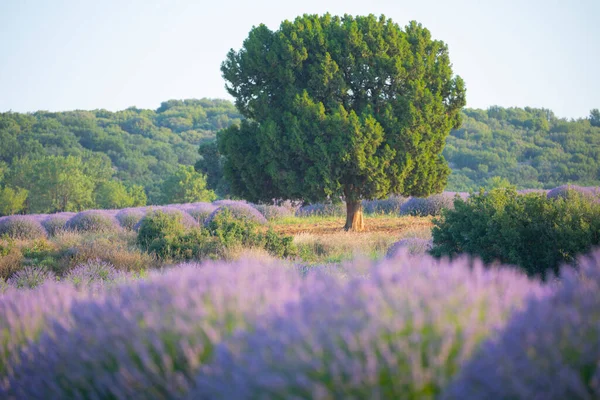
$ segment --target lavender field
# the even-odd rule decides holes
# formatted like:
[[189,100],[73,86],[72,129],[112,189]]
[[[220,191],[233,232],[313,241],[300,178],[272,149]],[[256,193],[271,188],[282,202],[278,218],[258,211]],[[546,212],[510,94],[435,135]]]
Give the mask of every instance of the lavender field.
[[[453,193],[426,199],[392,198],[363,204],[372,232],[340,233],[342,219],[333,205],[257,206],[243,202],[226,201],[116,210],[92,210],[79,213],[4,217],[0,221],[3,230],[0,252],[0,398],[15,399],[78,398],[85,399],[288,399],[485,399],[496,398],[591,399],[600,397],[600,249],[577,259],[575,268],[565,265],[557,276],[541,280],[509,265],[486,266],[476,258],[464,256],[436,259],[426,254],[431,247],[431,216],[452,205]],[[252,220],[259,228],[291,233],[298,251],[294,256],[278,257],[256,247],[231,250],[223,260],[162,258],[141,249],[136,238],[144,219],[157,214],[176,215],[185,232],[202,231],[226,209],[235,219]],[[547,194],[560,199],[561,189]]]
[[269,258],[248,258],[231,263],[217,262],[183,264],[140,278],[107,270],[93,277],[92,268],[76,273],[80,278],[62,282],[48,280],[33,290],[6,289],[0,296],[0,322],[3,329],[0,338],[0,395],[6,399],[43,398],[274,398],[462,398],[537,398],[531,394],[544,393],[543,398],[597,398],[600,392],[597,362],[600,353],[597,340],[600,320],[600,252],[581,259],[579,272],[565,268],[559,280],[544,284],[508,267],[485,269],[479,262],[465,258],[449,262],[401,252],[392,258],[377,262],[361,260],[342,265],[307,268]]

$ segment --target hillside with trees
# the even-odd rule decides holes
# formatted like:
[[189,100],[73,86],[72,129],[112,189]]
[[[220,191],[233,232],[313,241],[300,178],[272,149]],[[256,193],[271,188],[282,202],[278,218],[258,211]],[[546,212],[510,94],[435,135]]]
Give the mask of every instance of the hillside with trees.
[[600,114],[597,109],[591,111],[589,119],[569,120],[556,117],[552,111],[545,109],[491,107],[487,110],[465,109],[461,128],[452,132],[447,140],[444,154],[453,171],[449,179],[448,190],[459,191],[475,190],[482,186],[487,187],[496,185],[500,180],[515,185],[520,189],[533,188],[550,188],[569,183],[585,186],[600,186]]
[[157,110],[144,110],[133,107],[122,111],[112,112],[106,110],[53,112],[40,111],[26,114],[10,112],[0,113],[0,202],[2,215],[17,212],[42,213],[61,211],[76,211],[90,207],[113,208],[150,204],[160,204],[192,199],[196,201],[212,198],[212,193],[205,193],[205,178],[190,167],[199,159],[198,146],[204,140],[214,138],[215,132],[240,121],[240,115],[230,101],[202,99],[198,100],[172,100],[163,102]]
[[[146,204],[163,204],[196,199],[211,200],[212,188],[221,196],[227,195],[229,188],[222,176],[222,162],[216,150],[214,139],[217,131],[240,122],[242,118],[229,100],[172,100],[163,102],[157,110],[128,109],[116,112],[103,110],[83,111],[19,113],[11,112],[0,113],[0,214],[76,211],[87,208],[118,208]],[[486,110],[464,108],[461,128],[450,133],[443,153],[452,170],[446,191],[464,191],[510,183],[520,188],[551,188],[567,183],[589,186],[600,186],[600,113],[594,109],[586,119],[569,120],[555,116],[552,111],[544,109],[492,107]],[[193,164],[205,176],[190,169]]]

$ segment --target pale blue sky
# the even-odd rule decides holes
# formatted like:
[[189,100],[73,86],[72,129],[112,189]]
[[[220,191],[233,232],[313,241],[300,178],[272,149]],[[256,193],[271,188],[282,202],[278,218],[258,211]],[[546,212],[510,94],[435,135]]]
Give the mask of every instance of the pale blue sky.
[[91,109],[103,108],[117,110],[133,106],[156,109],[164,100],[208,97],[229,99],[219,68],[229,48],[239,49],[252,26],[263,23],[275,30],[281,21],[304,13],[361,14],[383,14],[403,26],[410,20],[418,20],[431,31],[434,38],[444,40],[448,45],[455,72],[466,80],[468,107],[485,108],[491,105],[544,107],[552,109],[559,117],[586,117],[591,109],[600,107],[600,0],[505,0],[407,1],[403,0],[341,1],[311,0],[270,2],[266,1],[120,0],[86,1],[0,0],[0,111],[17,111]]

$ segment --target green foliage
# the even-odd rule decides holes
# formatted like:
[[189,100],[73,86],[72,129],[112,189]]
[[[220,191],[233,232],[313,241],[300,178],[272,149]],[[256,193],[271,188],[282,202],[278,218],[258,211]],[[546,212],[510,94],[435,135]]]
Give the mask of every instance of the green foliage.
[[229,194],[229,187],[223,175],[223,158],[218,151],[218,149],[216,141],[209,141],[200,144],[198,152],[201,157],[194,166],[195,170],[205,175],[208,188],[215,191],[218,195],[223,197]]
[[37,159],[30,159],[26,158],[15,161],[10,172],[7,176],[6,181],[10,186],[24,188],[29,192],[26,204],[27,211],[31,213],[46,213],[62,211],[79,211],[94,206],[92,194],[94,187],[94,177],[88,171],[99,172],[86,164],[81,157],[69,156],[65,157],[57,156],[45,156]]
[[120,181],[111,180],[100,183],[95,190],[95,203],[99,208],[108,209],[118,209],[122,208],[142,206],[146,205],[147,198],[142,187],[138,185],[128,188]]
[[264,248],[271,254],[277,257],[282,258],[286,258],[295,256],[298,254],[298,250],[293,241],[294,240],[293,236],[288,236],[278,235],[273,229],[269,229],[264,236]]
[[140,247],[144,250],[148,250],[154,241],[170,237],[181,236],[186,230],[181,215],[177,213],[167,213],[160,211],[155,211],[143,218],[138,229],[137,242]]
[[443,154],[452,169],[447,190],[458,191],[477,191],[481,187],[494,186],[490,179],[497,177],[504,178],[519,189],[552,188],[568,183],[584,186],[600,186],[600,125],[594,126],[594,113],[587,119],[574,120],[559,119],[548,109],[491,107],[487,110],[464,109],[462,127],[453,131],[447,139]]
[[263,25],[253,28],[240,51],[231,50],[221,68],[229,92],[235,99],[237,108],[248,119],[217,134],[219,151],[225,157],[224,172],[234,194],[255,202],[283,198],[313,202],[342,197],[347,201],[355,202],[361,199],[383,198],[392,193],[423,196],[442,191],[450,171],[441,153],[450,129],[460,127],[460,110],[465,104],[464,82],[452,73],[447,47],[443,42],[431,39],[430,31],[413,21],[404,29],[384,17],[335,17],[328,14],[322,16],[305,15],[292,22],[284,21],[275,33]]
[[600,127],[600,110],[596,109],[592,109],[590,112],[590,124],[595,127]]
[[434,221],[435,226],[432,232],[434,246],[431,252],[436,256],[454,256],[464,253],[481,257],[484,262],[489,263],[496,261],[520,266],[529,276],[537,275],[546,276],[548,272],[557,273],[561,263],[573,263],[577,255],[588,252],[590,248],[600,243],[600,205],[573,191],[569,192],[565,198],[548,199],[545,195],[534,193],[519,196],[513,188],[493,189],[487,194],[482,191],[473,195],[466,201],[456,198],[454,210],[445,210],[441,218]]
[[182,203],[205,202],[210,202],[216,199],[216,194],[211,190],[207,189],[205,176],[195,171],[194,167],[180,165],[176,171],[165,180],[162,186],[163,200],[164,203]]
[[5,234],[5,235],[0,236],[0,257],[3,257],[8,255],[15,247],[15,240],[9,236]]
[[186,230],[179,214],[164,213],[159,211],[148,216],[141,221],[136,243],[144,250],[155,255],[160,258],[185,259],[221,258],[226,250],[238,247],[258,247],[265,248],[269,253],[281,257],[288,257],[296,254],[296,249],[291,236],[280,236],[270,229],[265,235],[259,231],[259,225],[245,218],[235,218],[229,210],[225,209],[214,218],[205,229],[194,228]]
[[13,189],[9,187],[5,187],[0,190],[0,216],[3,216],[15,214],[23,210],[24,209],[26,200],[28,196],[28,191],[24,189],[16,188],[18,189]]
[[[178,165],[192,165],[198,160],[197,147],[203,140],[214,139],[215,131],[239,122],[241,117],[230,101],[201,99],[197,100],[173,100],[165,102],[156,110],[143,110],[135,108],[114,112],[105,110],[60,112],[54,113],[40,111],[32,114],[0,113],[0,172],[15,173],[21,168],[15,161],[26,158],[33,161],[48,156],[72,157],[81,158],[84,165],[83,174],[89,177],[95,185],[114,176],[129,188],[140,184],[149,196],[150,203],[156,204],[161,201],[160,187],[165,178],[176,171]],[[28,189],[28,186],[12,185],[10,187]]]
[[[177,173],[179,165],[196,165],[197,171],[206,175],[207,187],[225,197],[230,191],[224,178],[223,159],[214,142],[216,130],[239,125],[242,117],[229,100],[202,100],[165,101],[157,110],[128,109],[116,112],[103,110],[56,112],[39,111],[31,114],[0,113],[0,187],[30,192],[21,209],[12,212],[49,212],[96,207],[97,192],[104,181],[118,181],[127,187],[136,204],[158,204],[164,201],[162,189],[165,180]],[[388,167],[370,164],[370,142],[335,141],[339,134],[327,124],[341,118],[341,112],[334,103],[344,100],[343,106],[348,115],[345,130],[362,129],[377,141],[379,129],[365,124],[370,114],[384,130],[384,144],[388,141],[386,117],[397,117],[398,107],[392,107],[393,114],[384,113],[390,99],[381,100],[378,108],[363,106],[370,98],[366,86],[353,97],[335,97],[335,91],[351,87],[339,80],[341,72],[331,73],[335,56],[351,51],[340,46],[339,50],[329,51],[329,62],[323,52],[294,61],[287,58],[280,63],[291,68],[268,68],[273,72],[279,72],[282,84],[302,71],[324,79],[309,82],[298,77],[297,81],[305,84],[310,102],[304,101],[304,91],[292,92],[277,91],[271,102],[281,102],[281,107],[301,105],[263,129],[268,135],[263,138],[272,148],[271,152],[260,152],[254,136],[240,137],[237,145],[228,144],[236,155],[234,172],[240,175],[230,184],[244,188],[247,183],[261,183],[257,195],[263,192],[270,202],[275,191],[267,184],[271,173],[285,187],[298,193],[311,192],[344,193],[330,177],[342,179],[345,171],[374,173]],[[559,119],[548,109],[491,107],[487,110],[465,109],[459,116],[463,123],[446,138],[443,155],[451,167],[447,190],[468,191],[490,186],[494,177],[506,179],[518,188],[551,188],[568,183],[584,186],[600,185],[600,111],[591,109],[589,118],[574,120]],[[293,40],[289,56],[298,55],[317,41],[326,38],[321,27],[312,26]],[[415,133],[412,128],[397,136],[401,141],[390,146],[416,147],[423,152],[431,136],[426,130]],[[257,87],[246,87],[243,92],[256,111],[267,110],[270,116],[280,112],[275,107],[252,100]],[[342,157],[342,153],[324,156],[330,145],[343,145],[353,143],[352,151],[345,152],[342,167],[332,168]],[[365,60],[362,56],[347,60],[339,65],[350,68]],[[380,178],[366,182],[376,191],[385,189]],[[350,76],[368,83],[371,76],[368,70]],[[384,145],[380,144],[374,156],[386,161]],[[259,28],[250,43],[259,44],[258,32],[268,38],[267,31]],[[308,171],[306,175],[288,171],[297,164]],[[405,165],[422,165],[425,161],[412,157]],[[254,157],[264,161],[263,169],[252,167]],[[280,61],[261,59],[256,68]],[[326,121],[321,121],[319,103],[323,104]],[[290,133],[289,137],[270,140],[284,131]],[[286,23],[285,29],[293,33],[295,23]],[[245,131],[252,127],[255,121],[237,129]],[[300,128],[314,132],[308,135],[300,135]],[[370,23],[373,27],[364,29],[378,29],[379,23]],[[401,64],[407,72],[411,63]],[[251,54],[266,50],[256,47]],[[311,39],[308,32],[320,33]],[[402,115],[413,118],[412,111]],[[426,107],[426,116],[434,115]],[[285,124],[286,130],[277,129]]]
[[216,237],[221,245],[226,248],[230,248],[238,246],[253,246],[260,242],[260,235],[257,228],[258,224],[246,218],[236,218],[229,209],[224,208],[220,213],[216,214],[208,224],[207,229],[212,236]]

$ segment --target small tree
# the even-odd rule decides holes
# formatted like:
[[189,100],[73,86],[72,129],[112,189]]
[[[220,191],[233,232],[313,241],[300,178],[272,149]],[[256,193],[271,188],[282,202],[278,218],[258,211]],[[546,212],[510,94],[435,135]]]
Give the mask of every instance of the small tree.
[[0,216],[3,216],[15,214],[23,210],[25,202],[28,196],[28,191],[24,189],[18,188],[14,189],[9,187],[0,188]]
[[195,171],[193,166],[180,165],[176,171],[162,183],[163,203],[187,203],[203,201],[212,201],[216,199],[215,193],[211,190],[207,189],[205,176]]
[[404,30],[385,17],[335,17],[327,15],[305,15],[292,22],[284,21],[278,31],[273,32],[263,25],[253,28],[240,51],[231,50],[221,68],[229,91],[246,120],[218,133],[219,152],[225,157],[224,173],[230,184],[232,193],[253,201],[269,201],[277,197],[311,202],[342,198],[348,204],[345,229],[362,230],[364,225],[360,200],[382,198],[392,194],[424,196],[442,191],[450,171],[441,153],[450,130],[460,125],[460,110],[465,104],[465,91],[462,79],[453,75],[446,45],[442,41],[432,40],[429,31],[416,22],[411,22]]
[[591,125],[595,127],[600,127],[600,111],[597,109],[592,109],[590,112],[590,117],[589,117]]

